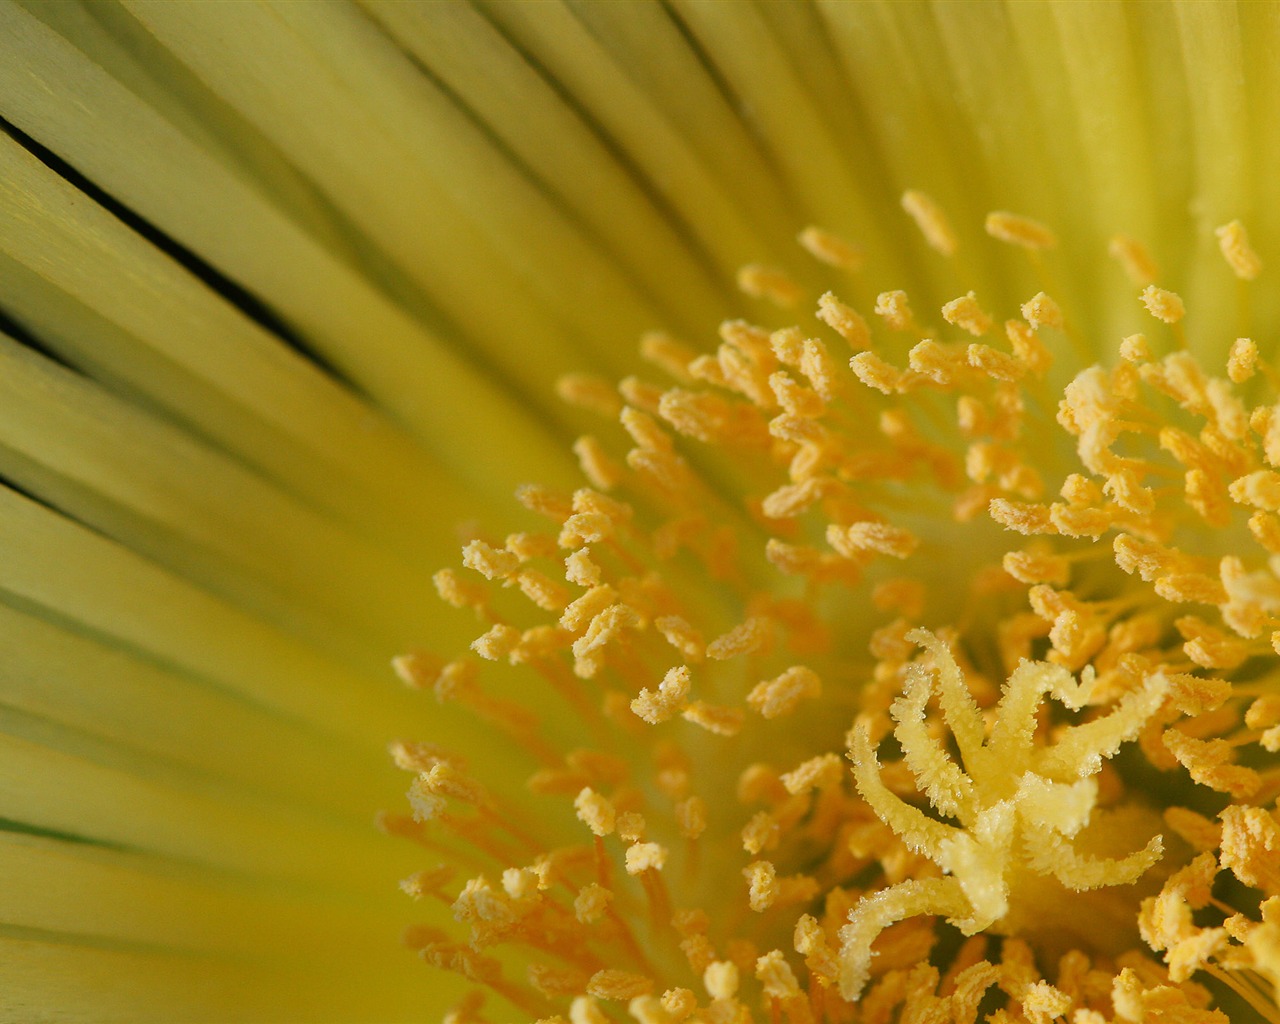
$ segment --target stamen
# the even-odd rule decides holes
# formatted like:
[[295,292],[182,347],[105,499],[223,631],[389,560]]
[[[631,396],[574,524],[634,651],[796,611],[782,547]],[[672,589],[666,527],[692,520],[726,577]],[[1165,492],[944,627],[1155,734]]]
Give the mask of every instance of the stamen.
[[799,234],[798,241],[812,256],[829,265],[854,273],[861,269],[865,262],[865,254],[858,247],[819,227],[809,225]]
[[1185,315],[1185,306],[1180,296],[1173,292],[1159,288],[1154,285],[1149,285],[1143,292],[1141,296],[1142,301],[1152,316],[1168,324],[1175,324],[1182,320]]
[[1145,247],[1139,242],[1127,236],[1117,235],[1110,240],[1107,251],[1111,257],[1119,262],[1131,281],[1135,286],[1144,288],[1154,283],[1159,278],[1159,270]]
[[[818,318],[840,334],[854,351],[861,351],[870,347],[870,335],[867,323],[853,308],[840,301],[833,293],[827,292],[820,297],[819,303]],[[817,388],[821,394],[823,389]],[[812,376],[805,370],[807,376]]]
[[991,329],[993,321],[989,314],[982,310],[977,301],[975,293],[971,291],[966,295],[946,303],[942,308],[942,315],[947,322],[960,327],[975,336],[982,336]]
[[614,387],[608,382],[593,376],[581,374],[571,374],[560,377],[556,384],[557,394],[563,401],[610,419],[617,416],[622,404]]
[[928,244],[945,257],[950,257],[955,254],[957,247],[956,237],[944,213],[934,200],[921,191],[909,190],[903,194],[901,201],[902,208],[913,218]]
[[743,267],[738,271],[737,282],[740,289],[751,297],[768,299],[783,309],[795,307],[804,297],[804,289],[794,281],[782,270],[757,264],[752,264]]
[[[665,382],[567,377],[558,386],[568,400],[619,421],[631,446],[613,447],[608,427],[573,444],[587,486],[567,495],[530,485],[516,496],[555,528],[467,541],[460,570],[435,574],[439,597],[478,616],[475,660],[408,654],[394,664],[404,682],[472,713],[535,766],[522,782],[539,809],[525,824],[506,793],[515,764],[495,755],[476,770],[440,747],[401,741],[391,757],[412,775],[409,816],[383,816],[381,828],[418,842],[447,863],[404,880],[408,895],[448,905],[470,936],[460,943],[429,924],[405,933],[424,958],[548,1021],[603,1024],[625,1013],[638,1022],[973,1020],[1001,990],[991,1020],[1099,1022],[1203,1005],[1205,977],[1259,1006],[1280,962],[1280,826],[1269,803],[1280,790],[1280,710],[1269,660],[1280,647],[1280,412],[1256,398],[1274,377],[1253,340],[1238,337],[1223,361],[1207,367],[1184,348],[1182,298],[1154,285],[1155,267],[1137,243],[1117,239],[1111,250],[1143,286],[1147,310],[1171,327],[1179,349],[1158,359],[1140,333],[1098,349],[1079,310],[1064,311],[1044,289],[1012,310],[984,309],[972,291],[943,306],[944,335],[921,331],[905,291],[881,291],[874,306],[898,355],[881,355],[866,319],[831,292],[818,301],[818,318],[855,351],[846,372],[831,339],[729,319],[704,354],[665,335],[646,335],[640,349]],[[1159,897],[1129,888],[1164,855],[1153,799],[1202,804],[1197,785],[1219,793],[1219,819],[1177,805],[1158,808],[1185,846],[1172,849]],[[987,233],[1024,249],[1042,279],[1054,233],[1024,216],[989,214]],[[954,256],[955,236],[934,202],[911,192],[902,201],[931,246]],[[755,265],[740,274],[747,292],[785,304],[801,292],[786,275]],[[800,238],[817,258],[848,271],[861,263],[856,248],[814,228]],[[541,694],[570,714],[487,695],[479,673],[523,673],[493,692]],[[1049,389],[1064,337],[1087,359],[1057,397]],[[1219,232],[1230,266],[1248,270],[1250,249],[1237,224]],[[958,948],[935,945],[939,915],[972,939]],[[1236,885],[1262,891],[1261,906],[1232,907]],[[792,927],[794,951],[768,948],[768,936]],[[829,747],[848,722],[849,764]],[[457,1024],[475,1024],[479,1002],[458,1004]],[[914,627],[925,617],[951,626],[933,634]],[[1133,758],[1110,760],[1132,740]]]
[[1048,227],[1032,219],[1004,211],[996,211],[988,214],[984,225],[987,234],[1001,241],[1035,251],[1051,249],[1057,247],[1057,237]]
[[1259,256],[1250,246],[1245,228],[1239,220],[1235,220],[1215,229],[1222,255],[1235,275],[1242,280],[1249,281],[1256,279],[1262,269],[1262,262]]
[[890,329],[898,332],[915,333],[918,329],[906,292],[901,291],[881,292],[876,298],[875,313],[883,318]]

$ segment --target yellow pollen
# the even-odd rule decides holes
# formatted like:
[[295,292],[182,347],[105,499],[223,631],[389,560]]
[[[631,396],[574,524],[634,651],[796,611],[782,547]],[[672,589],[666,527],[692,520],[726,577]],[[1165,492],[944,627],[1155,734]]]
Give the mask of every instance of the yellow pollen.
[[987,234],[1001,241],[1030,250],[1047,250],[1057,246],[1057,237],[1048,227],[1032,219],[1004,211],[994,211],[987,215],[984,226]]
[[651,980],[640,975],[619,970],[606,969],[597,972],[588,982],[587,991],[592,995],[601,999],[620,1001],[630,1000],[648,994],[653,986]]
[[862,250],[827,230],[814,226],[808,226],[798,236],[798,240],[804,249],[817,259],[829,265],[851,272],[858,272],[865,262],[865,256]]
[[838,527],[831,528],[838,532],[828,537],[844,554],[847,550],[875,552],[901,559],[909,557],[918,546],[919,540],[907,529],[886,524],[869,522],[853,524],[841,533]]
[[637,875],[649,870],[660,870],[666,862],[667,852],[661,845],[651,842],[636,842],[627,848],[625,859],[625,867],[628,874]]
[[1023,316],[1034,330],[1038,330],[1045,326],[1061,330],[1064,326],[1064,319],[1061,309],[1053,299],[1043,292],[1039,292],[1020,307]]
[[853,309],[841,301],[832,293],[828,292],[820,296],[818,317],[843,337],[856,352],[870,347],[870,335],[866,321]]
[[685,708],[690,690],[690,670],[684,666],[677,666],[667,671],[656,693],[644,688],[631,703],[631,710],[639,717],[652,725],[668,720]]
[[[875,325],[831,291],[815,302],[820,325],[772,327],[726,319],[704,344],[653,332],[640,341],[644,370],[616,385],[575,374],[557,385],[565,400],[606,418],[572,444],[583,484],[569,494],[530,484],[516,493],[533,522],[502,538],[469,531],[459,566],[431,577],[448,617],[473,621],[471,650],[450,658],[412,651],[392,663],[405,685],[478,725],[458,749],[401,739],[388,750],[408,778],[408,809],[378,818],[383,832],[420,844],[429,859],[400,886],[425,914],[448,907],[451,930],[431,918],[404,931],[404,944],[435,970],[453,971],[470,989],[443,1018],[458,1024],[517,1018],[560,1024],[747,1024],[1103,1024],[1162,1019],[1221,1024],[1231,1000],[1271,1022],[1280,972],[1280,706],[1273,665],[1280,648],[1280,398],[1262,339],[1228,337],[1210,360],[1210,317],[1184,340],[1182,299],[1155,286],[1155,266],[1138,243],[1118,238],[1111,247],[1177,343],[1094,336],[1107,318],[1051,299],[1048,227],[999,211],[985,222],[994,238],[1030,250],[1030,273],[1047,282],[1032,298],[969,267],[933,267],[952,281],[982,280],[989,309],[971,291],[945,304],[940,325],[920,325],[909,301],[855,245],[812,227],[800,241],[819,261],[858,274],[856,303],[875,295]],[[957,238],[934,202],[913,191],[902,202],[930,246],[954,256]],[[803,294],[784,273],[755,265],[740,272],[744,291],[785,305]],[[1252,251],[1237,224],[1219,232],[1230,266]],[[1246,294],[1217,268],[1246,317]]]
[[769,640],[769,627],[766,620],[759,618],[752,618],[735,627],[709,644],[706,649],[706,656],[711,659],[721,661],[756,652]]
[[991,329],[993,322],[989,314],[982,310],[977,301],[975,293],[971,291],[966,295],[946,303],[942,308],[942,315],[947,322],[960,327],[975,336],[982,336]]
[[604,797],[589,788],[584,788],[578,795],[575,801],[575,808],[581,821],[588,826],[595,835],[603,837],[613,833],[616,821],[616,813],[611,803]]
[[751,297],[767,299],[783,308],[791,308],[798,304],[804,296],[804,290],[782,270],[757,264],[743,266],[738,272],[737,281],[740,290]]
[[756,977],[761,983],[765,995],[772,999],[787,1000],[795,998],[800,995],[800,989],[792,969],[780,951],[774,950],[758,958],[756,965]]
[[716,1000],[725,1000],[733,998],[737,993],[739,981],[738,968],[733,962],[721,961],[709,964],[704,973],[703,981],[709,995]]
[[883,318],[887,326],[892,330],[900,332],[914,332],[917,327],[906,292],[900,291],[881,292],[876,298],[875,313]]
[[560,378],[556,385],[557,393],[561,399],[571,404],[609,418],[617,417],[622,404],[615,388],[607,382],[596,377],[582,374],[570,374]]
[[1261,273],[1262,263],[1260,258],[1250,245],[1245,228],[1238,219],[1215,229],[1223,257],[1235,275],[1242,280],[1252,281]]
[[793,712],[803,700],[818,698],[821,694],[821,683],[816,673],[804,666],[793,666],[774,679],[759,683],[748,695],[747,703],[765,719],[773,719]]
[[595,437],[583,436],[574,443],[573,450],[579,460],[579,464],[585,477],[596,487],[602,490],[610,490],[622,482],[623,474],[621,468],[605,453],[605,449]]
[[740,709],[713,705],[703,701],[695,701],[683,710],[682,714],[685,719],[712,733],[724,736],[732,736],[740,732],[744,723],[744,715]]
[[914,221],[929,245],[944,256],[949,257],[953,256],[957,249],[956,237],[946,216],[934,200],[924,193],[916,190],[909,190],[902,195],[901,202],[902,208]]
[[1229,352],[1227,367],[1229,378],[1233,383],[1240,384],[1250,380],[1255,372],[1259,356],[1257,345],[1251,338],[1237,338],[1233,343]]
[[1145,287],[1153,283],[1159,276],[1158,268],[1145,247],[1139,242],[1127,236],[1117,235],[1110,240],[1107,251],[1111,257],[1119,262],[1132,283],[1139,287]]
[[1141,295],[1141,300],[1151,315],[1167,324],[1175,324],[1182,320],[1185,315],[1185,306],[1181,298],[1177,293],[1149,285],[1144,290]]

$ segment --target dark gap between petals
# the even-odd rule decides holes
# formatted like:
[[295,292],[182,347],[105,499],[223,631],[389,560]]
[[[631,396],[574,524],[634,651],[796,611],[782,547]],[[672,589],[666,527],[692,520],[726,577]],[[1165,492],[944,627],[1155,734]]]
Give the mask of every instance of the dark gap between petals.
[[[185,269],[250,320],[349,390],[363,395],[361,389],[298,334],[261,299],[245,287],[228,277],[114,197],[73,166],[1,116],[0,129],[45,165]],[[9,330],[14,336],[65,365],[70,365],[17,326],[19,334],[8,327],[13,322],[0,317],[0,329]]]

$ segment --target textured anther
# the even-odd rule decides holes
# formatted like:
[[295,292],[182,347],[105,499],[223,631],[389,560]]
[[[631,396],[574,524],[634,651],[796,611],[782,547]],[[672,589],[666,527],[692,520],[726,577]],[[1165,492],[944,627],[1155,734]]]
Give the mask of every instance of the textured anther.
[[1173,324],[1182,320],[1186,312],[1184,302],[1177,293],[1149,284],[1140,296],[1143,303],[1152,316],[1168,324]]
[[820,296],[817,317],[833,329],[856,351],[862,351],[870,346],[870,335],[867,323],[854,309],[843,302],[832,293],[828,292]]
[[1243,337],[1235,339],[1229,351],[1227,366],[1228,376],[1233,383],[1240,384],[1245,382],[1252,378],[1255,372],[1259,356],[1258,347],[1252,339]]
[[677,666],[668,670],[656,691],[643,688],[638,696],[632,700],[630,705],[632,712],[645,721],[655,725],[668,720],[684,709],[690,690],[690,672],[686,666]]
[[896,290],[881,293],[877,296],[874,312],[883,319],[888,328],[897,332],[912,332],[918,328],[905,291]]
[[603,918],[614,897],[612,892],[597,883],[590,883],[578,892],[574,901],[574,913],[579,922],[585,924],[591,924]]
[[796,709],[802,701],[819,697],[821,693],[821,682],[816,673],[804,666],[793,666],[775,678],[758,683],[748,695],[747,700],[750,707],[766,719],[773,719],[790,713]]
[[1140,364],[1149,363],[1154,357],[1147,339],[1145,335],[1138,333],[1124,338],[1121,342],[1119,349],[1120,357],[1133,364]]
[[706,656],[712,660],[721,661],[754,653],[762,649],[769,640],[770,628],[768,620],[761,618],[750,618],[714,640],[706,647]]
[[744,715],[740,709],[714,705],[703,701],[693,701],[682,710],[682,717],[708,731],[723,736],[733,736],[740,732],[744,723]]
[[1056,302],[1049,296],[1045,292],[1041,291],[1021,305],[1020,309],[1024,318],[1033,329],[1038,330],[1043,327],[1062,329],[1065,323],[1062,311]]
[[909,557],[919,545],[919,540],[908,529],[883,523],[863,522],[854,524],[842,529],[834,525],[828,532],[828,540],[842,554],[856,557],[856,553],[872,552],[902,559]]
[[651,979],[631,972],[613,969],[606,969],[596,972],[590,979],[587,986],[588,993],[597,998],[615,1001],[627,1001],[651,993],[653,986]]
[[576,797],[574,805],[579,819],[597,836],[603,837],[613,833],[616,823],[616,812],[611,802],[602,795],[589,788],[584,788]]
[[495,548],[482,541],[477,540],[469,543],[463,548],[463,564],[491,580],[504,580],[513,575],[520,565],[519,557],[509,551]]

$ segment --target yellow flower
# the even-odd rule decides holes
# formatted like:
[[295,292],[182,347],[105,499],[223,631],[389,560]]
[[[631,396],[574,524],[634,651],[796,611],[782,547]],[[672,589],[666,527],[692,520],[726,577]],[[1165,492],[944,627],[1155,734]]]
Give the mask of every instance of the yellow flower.
[[[0,1016],[17,1020],[381,1020],[628,1019],[1220,1021],[1274,1018],[1280,961],[1277,782],[1280,451],[1268,268],[1280,230],[1273,202],[1276,4],[406,3],[336,4],[13,3],[0,9],[0,572],[3,919]],[[386,751],[412,778],[407,808]]]

